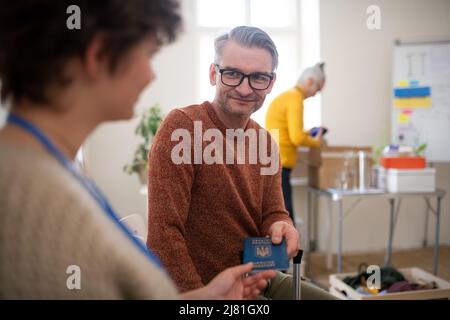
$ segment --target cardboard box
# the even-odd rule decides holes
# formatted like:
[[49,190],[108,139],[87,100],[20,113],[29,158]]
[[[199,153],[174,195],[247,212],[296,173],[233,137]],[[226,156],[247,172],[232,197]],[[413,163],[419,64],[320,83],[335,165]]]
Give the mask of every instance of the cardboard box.
[[295,166],[292,171],[291,176],[293,178],[308,178],[308,171],[309,155],[310,149],[306,147],[299,147],[297,150],[297,162]]
[[358,155],[359,150],[365,153],[364,165],[365,167],[364,173],[365,187],[368,188],[371,186],[372,147],[342,146],[325,146],[321,148],[311,148],[308,157],[308,180],[309,186],[322,189],[334,188],[343,189],[353,189],[358,188],[360,163]]
[[419,268],[404,268],[399,270],[409,282],[416,282],[425,281],[429,283],[434,281],[437,285],[438,289],[423,290],[409,291],[394,293],[389,293],[382,295],[365,295],[361,294],[351,287],[346,284],[343,279],[348,276],[355,276],[357,273],[351,273],[333,274],[329,276],[330,288],[330,293],[342,299],[353,300],[416,300],[439,299],[450,299],[450,283]]

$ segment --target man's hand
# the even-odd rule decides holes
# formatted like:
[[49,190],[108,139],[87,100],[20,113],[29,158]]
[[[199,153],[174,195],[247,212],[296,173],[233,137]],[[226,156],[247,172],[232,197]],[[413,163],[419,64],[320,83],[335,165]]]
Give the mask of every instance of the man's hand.
[[252,262],[247,264],[234,267],[228,268],[215,277],[207,286],[196,290],[187,292],[181,295],[182,299],[196,300],[197,299],[201,300],[205,299],[214,300],[230,300],[251,299],[255,299],[267,285],[267,281],[276,275],[275,271],[269,270],[258,272],[247,277],[244,276],[251,271],[253,266]]
[[289,258],[293,258],[297,253],[300,247],[299,244],[299,235],[297,231],[293,225],[288,223],[284,221],[277,221],[271,225],[269,230],[269,234],[274,244],[278,244],[282,242],[283,236],[286,240],[286,247]]

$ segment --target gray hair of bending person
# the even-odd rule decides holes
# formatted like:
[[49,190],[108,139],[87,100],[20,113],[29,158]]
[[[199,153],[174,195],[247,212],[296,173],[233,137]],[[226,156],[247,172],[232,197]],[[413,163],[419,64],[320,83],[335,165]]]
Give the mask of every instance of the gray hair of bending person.
[[325,80],[324,63],[322,62],[323,63],[318,63],[311,67],[306,68],[302,73],[297,82],[298,84],[302,84],[304,85],[308,79],[313,79],[314,83],[318,84]]
[[232,40],[245,47],[254,47],[261,48],[267,50],[271,54],[272,60],[272,71],[275,71],[278,65],[278,52],[275,45],[273,41],[267,33],[260,29],[255,27],[244,26],[240,26],[234,28],[227,33],[220,36],[215,39],[215,63],[219,63],[222,55],[223,49],[228,41]]

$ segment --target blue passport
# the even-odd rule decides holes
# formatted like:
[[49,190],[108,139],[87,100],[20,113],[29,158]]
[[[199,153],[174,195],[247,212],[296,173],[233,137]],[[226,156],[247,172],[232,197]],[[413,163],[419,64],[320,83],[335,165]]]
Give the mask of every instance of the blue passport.
[[289,258],[286,249],[286,244],[284,238],[281,243],[276,245],[272,243],[271,238],[265,237],[249,237],[244,240],[243,263],[253,262],[253,271],[268,270],[285,270],[289,268]]

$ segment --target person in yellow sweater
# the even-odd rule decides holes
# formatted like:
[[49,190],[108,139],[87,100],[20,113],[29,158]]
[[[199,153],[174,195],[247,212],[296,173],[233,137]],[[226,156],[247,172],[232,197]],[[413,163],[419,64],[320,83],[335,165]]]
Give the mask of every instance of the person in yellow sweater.
[[325,128],[320,128],[314,138],[311,131],[304,131],[303,120],[303,103],[305,99],[315,96],[324,86],[325,82],[324,63],[317,63],[317,64],[304,70],[298,80],[296,86],[285,91],[276,97],[270,104],[266,117],[266,130],[279,129],[278,143],[280,151],[282,168],[282,186],[285,205],[295,225],[295,218],[292,201],[292,191],[290,181],[291,171],[295,167],[297,159],[297,146],[320,147],[321,143],[321,138]]

